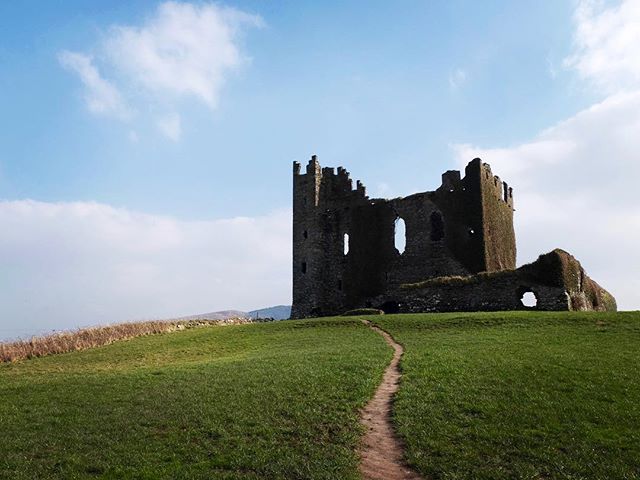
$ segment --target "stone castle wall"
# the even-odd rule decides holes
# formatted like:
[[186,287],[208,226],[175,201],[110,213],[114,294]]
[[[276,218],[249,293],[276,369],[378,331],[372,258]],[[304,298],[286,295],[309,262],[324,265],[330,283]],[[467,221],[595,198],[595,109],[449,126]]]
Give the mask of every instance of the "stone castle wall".
[[[357,181],[355,190],[346,169],[322,168],[314,155],[302,174],[300,164],[293,163],[293,297],[292,318],[340,314],[347,310],[367,306],[372,300],[397,289],[401,285],[441,276],[468,275],[480,272],[515,268],[516,252],[513,224],[513,194],[511,189],[492,174],[489,166],[476,159],[468,164],[463,179],[458,171],[443,173],[441,186],[437,190],[389,200],[368,198],[364,185]],[[402,219],[406,226],[406,248],[401,254],[394,244],[395,231],[397,219]],[[348,242],[348,251],[345,255],[345,242]]]

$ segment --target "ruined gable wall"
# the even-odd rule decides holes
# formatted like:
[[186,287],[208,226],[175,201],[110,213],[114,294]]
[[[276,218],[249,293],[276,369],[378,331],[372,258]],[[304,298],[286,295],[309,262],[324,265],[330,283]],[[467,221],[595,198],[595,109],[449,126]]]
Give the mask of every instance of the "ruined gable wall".
[[482,234],[482,212],[481,193],[477,176],[468,168],[461,180],[459,171],[447,171],[442,176],[442,185],[434,192],[430,194],[433,201],[443,213],[446,232],[445,239],[446,245],[453,257],[460,261],[469,273],[475,273],[484,271],[486,267],[484,241]]
[[[441,210],[432,200],[430,192],[411,195],[409,197],[393,199],[388,201],[395,217],[404,219],[406,231],[406,246],[404,251],[401,255],[394,247],[392,260],[389,270],[389,288],[399,284],[414,282],[440,275],[457,275],[468,274],[469,270],[462,265],[453,255],[447,244],[448,236],[451,230],[447,231],[447,225],[454,223],[454,219]],[[394,222],[395,218],[390,219]]]
[[470,169],[477,170],[474,175],[478,175],[481,193],[482,217],[482,233],[484,245],[485,265],[485,271],[495,271],[516,268],[516,248],[515,233],[513,225],[513,192],[506,182],[502,182],[499,177],[492,174],[490,166],[478,159],[469,164]]

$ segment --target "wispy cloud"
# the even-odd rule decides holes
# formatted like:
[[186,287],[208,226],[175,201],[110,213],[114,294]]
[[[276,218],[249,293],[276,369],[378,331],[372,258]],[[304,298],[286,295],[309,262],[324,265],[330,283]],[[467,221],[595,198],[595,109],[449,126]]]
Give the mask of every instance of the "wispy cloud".
[[450,90],[458,90],[466,82],[467,78],[467,74],[465,70],[458,68],[449,74],[449,79],[448,79]]
[[582,77],[608,93],[614,93],[621,89],[636,88],[640,82],[640,12],[640,3],[636,0],[624,0],[614,7],[605,8],[603,1],[583,0],[578,3],[574,17],[576,28],[574,39],[574,51],[564,62],[565,66],[575,69]]
[[103,115],[111,115],[124,120],[131,118],[131,110],[126,104],[118,88],[113,84],[101,76],[97,68],[94,64],[91,56],[80,53],[65,50],[59,53],[58,58],[61,65],[65,68],[77,74],[84,86],[84,95],[87,107],[92,113]]
[[141,26],[115,26],[111,28],[105,47],[112,64],[125,73],[127,77],[149,91],[161,94],[190,95],[202,101],[211,108],[215,108],[227,74],[247,61],[247,57],[241,53],[237,44],[238,33],[242,27],[262,25],[260,16],[246,14],[238,10],[213,4],[196,5],[188,3],[167,2],[160,5],[154,16]]
[[180,140],[182,131],[181,124],[181,116],[175,113],[165,116],[158,119],[157,124],[158,128],[163,135],[173,141],[176,142]]
[[128,104],[138,106],[139,111],[175,110],[170,115],[154,119],[161,132],[168,138],[176,142],[180,137],[180,118],[178,114],[181,98],[188,97],[196,99],[210,109],[216,108],[224,85],[229,75],[249,61],[249,57],[242,52],[239,45],[239,38],[246,28],[260,26],[264,23],[261,18],[233,8],[211,3],[196,4],[169,1],[160,4],[155,12],[140,25],[114,25],[108,28],[103,41],[98,47],[101,71],[106,72],[102,77],[93,57],[87,53],[63,51],[59,55],[61,64],[78,75],[85,86],[87,105],[91,112],[126,119],[130,118]]

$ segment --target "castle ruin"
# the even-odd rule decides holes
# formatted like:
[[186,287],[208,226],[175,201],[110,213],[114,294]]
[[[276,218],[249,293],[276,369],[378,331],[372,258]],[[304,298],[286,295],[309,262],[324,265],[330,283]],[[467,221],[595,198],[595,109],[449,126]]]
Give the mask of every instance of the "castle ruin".
[[[457,171],[447,171],[442,176],[442,184],[436,190],[393,199],[370,199],[359,180],[355,189],[346,169],[322,168],[314,155],[302,174],[299,162],[293,163],[293,293],[292,318],[338,315],[357,308],[379,308],[386,312],[475,311],[514,310],[532,308],[543,310],[615,310],[615,299],[587,276],[577,260],[563,250],[556,250],[540,257],[536,262],[516,269],[516,244],[513,223],[513,190],[492,173],[490,166],[479,159],[472,160],[465,168],[464,177]],[[404,249],[395,243],[400,222],[404,224],[406,233]],[[523,302],[524,293],[532,293],[536,300],[535,307],[527,307]]]

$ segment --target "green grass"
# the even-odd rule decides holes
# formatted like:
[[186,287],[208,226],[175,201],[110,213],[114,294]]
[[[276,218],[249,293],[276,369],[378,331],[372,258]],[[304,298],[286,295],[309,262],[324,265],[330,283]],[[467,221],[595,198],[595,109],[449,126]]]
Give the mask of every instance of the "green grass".
[[[209,328],[131,339],[95,349],[0,365],[0,479],[96,478],[129,479],[357,479],[358,411],[372,395],[392,354],[380,336],[363,325],[356,316],[339,318]],[[394,407],[394,419],[407,445],[407,460],[429,479],[640,479],[640,313],[564,313],[508,312],[370,316],[370,320],[388,331],[405,346],[401,386]]]
[[373,393],[392,354],[381,337],[355,319],[319,320],[208,328],[133,339],[89,350],[0,365],[0,479],[92,478],[135,479],[268,479],[287,478],[347,479],[358,478],[356,448],[359,437],[358,410]]
[[512,312],[507,313],[398,315],[368,318],[392,334],[405,348],[402,383],[395,405],[394,418],[407,445],[407,459],[423,474],[435,479],[640,479],[640,313],[558,313]]

